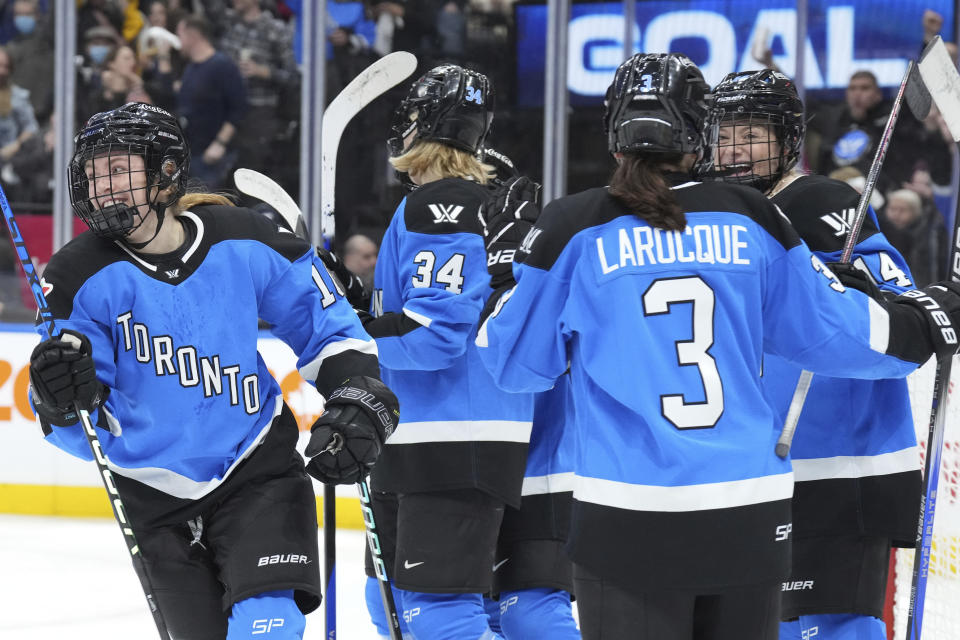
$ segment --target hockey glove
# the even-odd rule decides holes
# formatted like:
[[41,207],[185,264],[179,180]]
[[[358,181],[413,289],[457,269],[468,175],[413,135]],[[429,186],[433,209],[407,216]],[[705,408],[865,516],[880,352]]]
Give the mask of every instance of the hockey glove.
[[926,286],[918,290],[910,290],[889,299],[892,303],[908,305],[923,316],[929,329],[928,334],[933,352],[939,357],[953,356],[958,350],[958,334],[957,327],[960,327],[960,283],[946,281]]
[[79,418],[74,409],[75,402],[88,411],[93,411],[105,401],[108,394],[108,388],[97,380],[90,341],[84,334],[70,330],[63,330],[58,338],[47,339],[36,346],[31,355],[29,374],[36,411],[41,420],[55,426],[68,426],[76,423]]
[[850,288],[858,290],[878,301],[882,300],[883,295],[871,275],[851,263],[834,262],[826,265],[837,277],[844,286]]
[[522,262],[523,255],[519,248],[539,216],[539,210],[537,203],[540,185],[526,177],[517,177],[505,183],[481,209],[480,216],[485,238],[487,258],[487,269],[491,279],[490,286],[495,290],[513,283],[513,262]]
[[368,310],[370,302],[369,294],[365,289],[360,278],[348,269],[336,254],[325,249],[318,247],[317,254],[332,276],[336,279],[349,303],[356,309]]
[[305,452],[309,460],[306,469],[311,476],[326,484],[356,484],[370,472],[381,452],[385,441],[395,430],[399,416],[399,404],[395,395],[378,379],[362,376],[348,379],[344,384],[333,391],[327,399],[325,410],[311,428],[311,436]]

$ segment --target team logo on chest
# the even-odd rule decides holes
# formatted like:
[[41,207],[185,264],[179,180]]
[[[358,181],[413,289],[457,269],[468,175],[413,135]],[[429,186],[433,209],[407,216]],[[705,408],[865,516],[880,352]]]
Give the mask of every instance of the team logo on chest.
[[435,224],[444,222],[457,223],[458,218],[464,207],[460,205],[429,204],[428,207],[433,215]]

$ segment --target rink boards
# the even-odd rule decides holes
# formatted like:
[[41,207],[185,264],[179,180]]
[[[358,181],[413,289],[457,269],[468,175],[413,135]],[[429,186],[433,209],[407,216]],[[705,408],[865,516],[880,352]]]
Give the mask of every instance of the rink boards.
[[[0,325],[0,465],[0,513],[86,517],[111,517],[112,513],[95,465],[66,454],[43,440],[39,425],[35,422],[27,397],[29,355],[39,339],[29,325]],[[305,446],[307,430],[322,410],[322,400],[313,387],[302,380],[296,368],[296,357],[289,347],[266,332],[261,332],[258,348],[269,369],[281,386],[285,400],[295,414],[301,430],[300,450]],[[351,486],[337,487],[337,527],[363,529],[363,522],[355,488]],[[322,513],[322,486],[315,482],[319,514]]]

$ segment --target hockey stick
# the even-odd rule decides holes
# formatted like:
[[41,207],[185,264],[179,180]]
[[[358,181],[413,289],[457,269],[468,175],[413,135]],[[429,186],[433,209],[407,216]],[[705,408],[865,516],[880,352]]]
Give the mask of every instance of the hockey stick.
[[354,116],[372,101],[411,75],[416,70],[417,60],[413,54],[403,51],[395,51],[375,61],[350,82],[324,110],[322,119],[321,142],[321,231],[326,243],[331,243],[335,235],[334,200],[337,154],[343,132]]
[[[136,573],[142,588],[159,634],[162,640],[170,640],[170,636],[163,616],[155,599],[153,585],[147,573],[137,541],[120,495],[116,487],[114,480],[88,412],[75,403],[73,407],[79,418],[89,446],[114,510],[114,516],[123,534]],[[25,276],[33,294],[38,310],[38,317],[42,320],[48,337],[53,338],[58,334],[54,318],[45,298],[41,281],[33,263],[2,186],[0,186],[0,207],[3,211],[6,225],[8,229]]]
[[[909,105],[918,119],[924,118],[927,114],[923,113],[924,93],[923,82],[916,76],[914,61],[909,61],[875,153],[855,214],[846,237],[839,262],[848,263],[852,257],[869,205],[878,176],[886,155],[905,95],[907,95]],[[785,459],[789,453],[802,410],[812,381],[813,373],[803,369],[798,381],[779,437],[775,447],[776,455]],[[925,110],[929,112],[929,96],[927,96]],[[907,91],[907,86],[911,84],[911,91]]]
[[[933,532],[947,409],[952,398],[949,389],[953,356],[937,358],[937,364],[926,451],[924,475],[924,490],[918,522],[918,532],[915,550],[907,628],[908,640],[920,640],[922,633],[923,612],[932,548]],[[955,141],[960,141],[960,76],[939,36],[937,36],[922,53],[918,67],[922,77],[941,113]],[[960,215],[955,215],[948,276],[953,282],[960,282]]]
[[[310,239],[300,208],[288,193],[268,176],[249,169],[237,169],[234,174],[235,184],[240,191],[265,202],[275,208],[297,235],[309,243]],[[368,482],[363,478],[357,485],[360,497],[368,543],[377,577],[381,598],[388,623],[391,640],[402,640],[397,611],[382,555],[382,551],[373,513]],[[324,579],[327,590],[325,600],[326,639],[331,640],[336,637],[335,556],[335,491],[333,486],[324,484],[323,507],[325,572]],[[336,434],[328,450],[335,453],[344,445],[342,439]]]

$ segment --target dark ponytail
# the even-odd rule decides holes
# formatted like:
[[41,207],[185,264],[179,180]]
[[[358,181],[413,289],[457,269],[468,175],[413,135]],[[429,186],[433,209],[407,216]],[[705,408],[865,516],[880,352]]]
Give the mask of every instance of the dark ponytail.
[[654,227],[670,230],[683,231],[686,226],[686,218],[667,182],[663,170],[663,165],[679,164],[684,156],[680,154],[625,153],[610,181],[608,192],[629,208],[631,212]]

